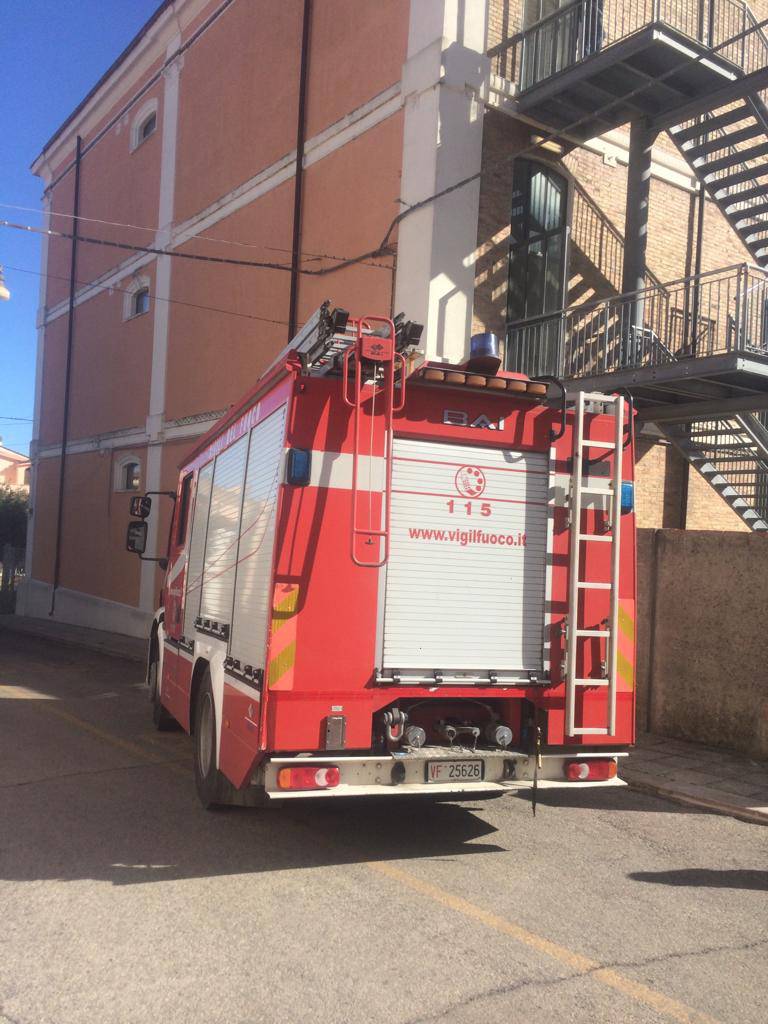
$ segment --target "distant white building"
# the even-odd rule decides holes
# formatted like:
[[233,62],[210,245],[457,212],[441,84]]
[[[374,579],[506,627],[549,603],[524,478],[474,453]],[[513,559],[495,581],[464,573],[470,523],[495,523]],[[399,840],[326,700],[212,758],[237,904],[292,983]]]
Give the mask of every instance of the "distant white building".
[[29,492],[30,478],[30,457],[6,448],[0,442],[0,485],[5,485],[18,490]]

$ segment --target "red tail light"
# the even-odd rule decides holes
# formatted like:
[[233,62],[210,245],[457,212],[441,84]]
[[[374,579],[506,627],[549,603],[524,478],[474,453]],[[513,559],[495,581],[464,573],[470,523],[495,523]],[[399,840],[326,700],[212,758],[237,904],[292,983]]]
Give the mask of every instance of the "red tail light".
[[591,760],[575,760],[566,762],[564,769],[564,774],[569,781],[606,781],[616,777],[617,765],[615,760],[606,758]]
[[339,785],[340,777],[340,769],[336,766],[323,765],[318,767],[313,766],[284,767],[279,770],[277,780],[279,788],[285,790],[306,790],[334,788]]

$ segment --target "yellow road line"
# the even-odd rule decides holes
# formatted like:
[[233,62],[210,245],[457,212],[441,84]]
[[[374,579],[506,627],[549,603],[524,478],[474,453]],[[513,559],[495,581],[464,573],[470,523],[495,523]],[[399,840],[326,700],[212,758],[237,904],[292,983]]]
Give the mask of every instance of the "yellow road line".
[[60,719],[89,734],[98,738],[116,748],[130,754],[148,764],[161,765],[189,779],[190,772],[182,768],[177,764],[167,762],[151,754],[133,742],[121,738],[61,708],[53,706],[47,702],[33,705],[39,710]]
[[654,1010],[681,1024],[720,1024],[717,1020],[624,975],[565,947],[559,945],[510,921],[500,917],[450,892],[423,880],[403,869],[381,862],[367,862],[366,866],[371,870],[387,877],[452,910],[478,922],[571,968],[578,975],[587,976]]
[[[512,922],[496,915],[450,892],[421,879],[407,871],[383,862],[364,862],[371,871],[395,881],[453,911],[461,914],[571,968],[577,976],[587,976],[633,1000],[667,1016],[678,1024],[721,1024],[714,1018],[691,1008],[687,1005],[576,952],[551,941]],[[162,766],[189,779],[190,773],[178,764],[158,760],[136,745],[94,725],[63,709],[39,702],[36,707],[148,763]]]

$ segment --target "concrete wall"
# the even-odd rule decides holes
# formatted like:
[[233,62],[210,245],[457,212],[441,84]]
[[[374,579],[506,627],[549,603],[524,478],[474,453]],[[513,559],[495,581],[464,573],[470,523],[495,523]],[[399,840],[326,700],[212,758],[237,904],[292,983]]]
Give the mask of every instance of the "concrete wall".
[[733,749],[754,757],[768,759],[768,631],[764,622],[768,605],[768,545],[764,536],[723,531],[638,530],[638,697],[637,714],[638,732],[648,728],[661,734]]

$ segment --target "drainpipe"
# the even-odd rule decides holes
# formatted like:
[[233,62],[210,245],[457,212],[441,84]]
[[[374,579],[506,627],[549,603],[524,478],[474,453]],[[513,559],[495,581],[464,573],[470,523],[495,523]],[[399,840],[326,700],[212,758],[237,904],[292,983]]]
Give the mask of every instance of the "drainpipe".
[[288,342],[296,335],[296,326],[298,299],[300,251],[301,243],[301,222],[303,191],[303,166],[306,131],[306,108],[309,62],[309,53],[310,31],[312,16],[312,0],[304,0],[300,73],[297,119],[297,130],[294,196],[293,228],[288,328]]
[[64,387],[63,416],[55,545],[53,580],[49,615],[54,615],[56,595],[60,580],[61,553],[66,457],[66,448],[68,440],[70,395],[74,323],[76,279],[76,266],[79,220],[80,188],[80,174],[82,147],[82,138],[78,135],[76,139],[74,170],[74,190],[70,268],[67,336]]

